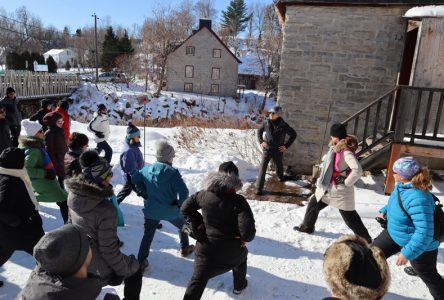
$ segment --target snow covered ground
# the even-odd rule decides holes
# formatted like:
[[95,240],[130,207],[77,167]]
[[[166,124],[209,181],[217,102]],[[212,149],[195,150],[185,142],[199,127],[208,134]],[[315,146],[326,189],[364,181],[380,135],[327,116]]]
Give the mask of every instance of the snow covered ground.
[[[306,208],[295,205],[256,201],[248,199],[256,218],[257,236],[249,245],[248,276],[249,286],[245,292],[239,296],[232,295],[232,278],[230,272],[209,281],[202,299],[321,299],[329,295],[322,273],[323,252],[333,240],[346,233],[351,233],[342,220],[337,210],[328,207],[321,212],[314,236],[293,232],[292,227],[301,221]],[[176,228],[164,221],[164,228],[156,232],[149,257],[150,265],[144,275],[141,299],[181,299],[193,270],[193,256],[183,259],[178,252],[179,245]],[[202,145],[199,152],[193,153],[177,148],[177,154],[174,164],[180,171],[192,193],[200,189],[202,180],[209,171],[214,171],[221,162],[228,160],[234,160],[240,168],[240,175],[244,181],[254,180],[258,170],[238,150],[230,141],[246,134],[240,131],[220,129],[210,134]],[[388,198],[383,193],[383,178],[368,176],[359,181],[356,188],[357,209],[374,238],[381,230],[374,218],[379,208],[385,204]],[[32,257],[22,252],[16,252],[12,257],[0,270],[0,279],[6,282],[0,290],[0,299],[13,299],[25,283],[35,263]],[[122,252],[136,255],[143,232],[142,200],[132,193],[121,205],[127,226],[118,229],[119,237],[125,242]],[[389,293],[384,299],[432,299],[427,289],[420,279],[406,275],[401,268],[395,265],[396,256],[389,259],[392,274],[392,282]],[[126,126],[112,126],[111,145],[114,150],[113,160],[115,177],[113,181],[116,193],[122,188],[122,178],[119,171],[118,161],[123,144]],[[178,128],[148,128],[145,135],[146,141],[146,163],[152,163],[155,159],[152,146],[159,139],[166,137],[175,145]],[[62,225],[59,209],[56,205],[43,203],[41,211],[45,232]],[[444,250],[441,246],[438,261],[438,270],[444,275]],[[444,183],[437,182],[433,191],[443,200]],[[88,133],[84,124],[73,122],[73,131]],[[226,145],[221,152],[221,147],[208,147],[212,142]],[[123,296],[122,286],[117,288],[119,295]],[[94,142],[90,142],[90,147],[94,147]]]

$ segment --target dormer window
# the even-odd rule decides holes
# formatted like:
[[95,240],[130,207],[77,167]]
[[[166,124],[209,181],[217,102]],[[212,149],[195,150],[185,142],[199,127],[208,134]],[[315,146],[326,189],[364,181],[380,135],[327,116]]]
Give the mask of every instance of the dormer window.
[[195,47],[193,46],[187,46],[186,49],[186,55],[193,56],[195,55]]

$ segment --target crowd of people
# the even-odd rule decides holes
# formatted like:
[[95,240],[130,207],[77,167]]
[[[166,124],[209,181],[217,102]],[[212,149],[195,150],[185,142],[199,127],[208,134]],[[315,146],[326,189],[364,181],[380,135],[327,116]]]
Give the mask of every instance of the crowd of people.
[[[96,299],[104,286],[124,285],[124,299],[140,299],[143,274],[149,266],[148,259],[152,242],[162,219],[178,228],[181,256],[187,257],[194,253],[194,270],[182,299],[201,299],[209,279],[232,270],[233,278],[233,294],[241,294],[247,287],[247,243],[252,241],[256,234],[255,219],[247,200],[237,192],[243,187],[237,166],[231,161],[223,162],[216,172],[209,173],[203,182],[203,190],[191,195],[178,169],[174,167],[175,149],[167,140],[160,140],[155,145],[156,162],[147,166],[140,150],[140,130],[130,122],[125,135],[126,150],[120,155],[119,162],[126,182],[116,197],[111,181],[113,174],[110,163],[113,151],[107,141],[110,132],[106,105],[100,104],[88,127],[98,145],[95,150],[88,149],[89,139],[84,133],[70,131],[69,102],[65,98],[54,110],[52,102],[46,99],[41,101],[41,109],[29,119],[22,119],[13,88],[8,88],[0,105],[0,267],[18,250],[34,255],[36,266],[17,299]],[[358,143],[354,136],[348,134],[344,125],[335,123],[330,130],[330,147],[324,159],[314,195],[310,198],[302,223],[294,228],[297,232],[314,235],[316,222],[320,211],[329,205],[338,209],[345,223],[355,234],[341,237],[326,250],[324,256],[324,275],[331,292],[329,299],[381,299],[390,287],[390,272],[386,259],[399,252],[396,264],[403,265],[410,261],[412,270],[427,286],[434,299],[444,299],[444,281],[436,269],[439,241],[435,239],[433,219],[435,203],[431,193],[431,181],[427,168],[422,168],[414,157],[401,157],[393,166],[396,185],[387,205],[380,210],[379,219],[386,221],[385,229],[373,240],[355,209],[354,185],[363,172],[355,153]],[[264,151],[256,186],[257,195],[263,194],[265,175],[269,161],[274,160],[279,181],[285,181],[282,162],[283,154],[296,139],[296,132],[282,119],[282,108],[276,106],[269,110],[269,116],[258,130],[258,141]],[[122,244],[117,235],[117,227],[122,223],[119,216],[121,203],[133,191],[143,199],[144,231],[137,256],[124,254],[120,249]],[[59,207],[64,226],[44,234],[39,202],[55,202]],[[119,299],[116,293],[107,293],[102,298],[108,300]],[[196,245],[190,244],[189,236],[196,240]]]

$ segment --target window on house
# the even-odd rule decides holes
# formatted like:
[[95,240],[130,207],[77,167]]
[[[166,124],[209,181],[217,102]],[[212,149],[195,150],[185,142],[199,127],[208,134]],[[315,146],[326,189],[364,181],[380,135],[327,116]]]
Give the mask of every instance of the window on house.
[[185,77],[188,78],[193,78],[194,76],[194,66],[190,66],[189,65],[185,66]]
[[213,58],[220,58],[221,56],[221,49],[213,49]]
[[219,80],[220,78],[220,68],[212,68],[212,72],[211,79],[215,80]]
[[211,94],[218,94],[219,92],[219,84],[211,84]]
[[186,49],[186,55],[194,56],[195,54],[195,47],[193,46],[187,46]]
[[193,92],[193,84],[191,83],[185,83],[184,86],[184,91],[187,92]]

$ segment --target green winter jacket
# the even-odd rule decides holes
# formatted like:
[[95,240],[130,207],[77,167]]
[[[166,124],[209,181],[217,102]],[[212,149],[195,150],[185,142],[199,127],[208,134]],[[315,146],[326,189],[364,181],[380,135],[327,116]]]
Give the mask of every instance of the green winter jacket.
[[35,195],[39,202],[59,202],[67,200],[67,192],[61,188],[56,178],[52,180],[45,178],[46,171],[43,167],[43,154],[41,150],[44,141],[35,137],[21,136],[19,148],[26,150],[25,162],[25,166],[30,177]]

